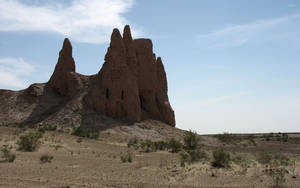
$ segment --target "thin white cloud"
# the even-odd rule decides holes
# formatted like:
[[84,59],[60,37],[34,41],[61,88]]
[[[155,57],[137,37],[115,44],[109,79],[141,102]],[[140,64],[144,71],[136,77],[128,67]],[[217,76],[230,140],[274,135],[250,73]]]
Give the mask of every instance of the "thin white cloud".
[[[53,32],[70,37],[75,40],[80,42],[95,43],[101,43],[107,41],[114,27],[122,28],[129,21],[122,15],[132,7],[134,0],[73,0],[68,4],[63,4],[62,1],[51,1],[47,4],[41,3],[28,4],[21,0],[0,0],[0,31],[42,31]],[[138,35],[137,31],[133,29],[133,35]]]
[[300,14],[294,14],[296,15],[291,15],[278,18],[262,20],[259,20],[252,23],[246,24],[236,25],[223,28],[207,34],[202,34],[195,37],[199,40],[209,48],[221,47],[229,47],[240,46],[245,44],[263,34],[271,35],[275,27],[300,19]]
[[21,78],[28,76],[35,71],[35,68],[30,64],[24,61],[23,59],[19,58],[12,58],[8,57],[10,58],[0,58],[0,88],[13,89],[19,89],[23,88],[27,86],[27,83]]

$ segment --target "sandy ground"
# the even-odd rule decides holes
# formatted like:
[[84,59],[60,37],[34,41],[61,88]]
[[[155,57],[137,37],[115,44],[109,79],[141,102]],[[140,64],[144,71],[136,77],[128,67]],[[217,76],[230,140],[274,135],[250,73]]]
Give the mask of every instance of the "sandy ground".
[[[166,151],[162,151],[147,153],[127,147],[127,141],[133,129],[129,127],[121,127],[122,131],[114,129],[101,132],[99,140],[87,139],[83,138],[81,143],[77,141],[79,137],[64,133],[47,131],[41,140],[42,142],[38,150],[34,152],[26,152],[16,151],[17,146],[16,143],[20,135],[32,130],[24,130],[16,128],[0,127],[0,146],[7,145],[11,147],[12,152],[16,154],[16,160],[11,164],[0,159],[0,187],[6,188],[13,187],[43,188],[84,187],[132,187],[136,188],[153,187],[249,187],[271,187],[272,183],[272,179],[263,172],[265,166],[257,162],[254,157],[256,152],[264,149],[276,150],[287,155],[291,159],[296,159],[295,167],[291,166],[286,166],[287,172],[285,176],[286,182],[283,184],[287,187],[300,187],[300,144],[276,142],[265,142],[257,140],[257,146],[253,146],[245,142],[237,145],[228,145],[221,143],[215,138],[207,136],[201,136],[200,144],[203,144],[203,149],[208,153],[211,159],[211,151],[216,147],[222,145],[231,153],[232,157],[239,156],[247,160],[243,165],[232,163],[230,168],[224,169],[213,168],[210,160],[195,163],[180,167],[180,154]],[[169,136],[180,137],[183,131],[165,128],[159,128],[158,130],[146,129],[154,135],[159,130]],[[128,152],[132,153],[133,161],[130,163],[121,163],[120,156]],[[54,157],[52,162],[42,164],[39,159],[44,153]],[[142,137],[144,129],[134,129]],[[292,172],[296,174],[296,178],[292,178]],[[174,132],[167,134],[168,131]]]

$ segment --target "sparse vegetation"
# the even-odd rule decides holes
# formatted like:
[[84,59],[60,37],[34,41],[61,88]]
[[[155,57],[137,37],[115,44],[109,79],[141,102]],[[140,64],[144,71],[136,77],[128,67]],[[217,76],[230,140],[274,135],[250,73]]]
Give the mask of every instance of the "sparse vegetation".
[[45,154],[41,156],[40,159],[41,164],[47,163],[51,163],[53,158],[54,157],[47,154]]
[[31,152],[36,150],[38,147],[40,143],[39,139],[42,138],[42,134],[39,132],[34,132],[36,133],[31,132],[23,136],[20,136],[19,140],[17,142],[18,146],[19,144],[18,150],[23,151]]
[[274,164],[278,166],[285,166],[289,165],[290,161],[288,157],[282,154],[278,153],[270,153],[265,151],[261,151],[257,156],[257,161],[261,163],[262,164]]
[[131,163],[133,160],[132,155],[128,150],[127,153],[123,154],[121,154],[120,158],[122,163],[126,163],[127,162]]
[[234,134],[229,133],[225,133],[223,134],[219,134],[215,135],[216,138],[220,140],[220,141],[225,143],[228,144],[234,144],[238,143],[242,141],[242,137]]
[[130,139],[127,145],[129,149],[130,148],[132,147],[136,150],[140,148],[144,151],[143,152],[149,153],[147,152],[152,152],[166,150],[172,147],[176,147],[176,145],[172,139],[168,142],[162,141],[163,140],[157,141],[152,141],[148,139],[144,140],[139,140],[135,137],[131,139]]
[[168,146],[171,152],[174,153],[178,153],[183,146],[182,146],[181,142],[180,142],[173,138],[171,138],[168,144]]
[[219,148],[213,151],[213,159],[212,166],[214,167],[221,168],[225,168],[229,167],[230,161],[231,160],[230,153],[225,151],[223,148]]
[[52,126],[48,125],[48,126],[39,127],[38,130],[40,132],[45,133],[47,131],[56,131],[57,127],[58,126]]
[[99,131],[95,130],[86,130],[80,127],[75,127],[77,128],[73,128],[72,136],[73,135],[75,135],[81,137],[92,139],[98,139],[99,137]]
[[1,148],[1,152],[2,156],[5,160],[6,161],[11,163],[14,162],[14,161],[16,157],[16,155],[12,153],[11,152],[7,145],[6,145]]
[[273,186],[274,188],[278,188],[282,187],[282,186],[286,181],[285,177],[286,171],[286,169],[278,166],[276,167],[273,166],[272,168],[269,168],[265,170],[266,174],[270,176],[273,182]]
[[133,137],[135,138],[131,138],[128,143],[128,145],[127,143],[128,148],[132,147],[132,146],[137,149],[138,147],[138,143],[139,141],[137,137]]
[[198,145],[199,138],[198,138],[196,133],[191,131],[191,129],[189,132],[185,133],[184,138],[184,148],[187,150],[195,150],[197,149]]

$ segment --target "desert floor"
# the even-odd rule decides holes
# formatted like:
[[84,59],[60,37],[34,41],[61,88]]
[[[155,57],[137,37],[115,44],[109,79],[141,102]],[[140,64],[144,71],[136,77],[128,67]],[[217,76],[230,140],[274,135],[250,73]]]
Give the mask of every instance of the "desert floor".
[[[172,153],[167,150],[146,152],[140,148],[128,147],[128,142],[134,135],[140,139],[167,140],[173,137],[181,141],[186,132],[162,125],[157,125],[153,128],[146,124],[141,123],[133,126],[114,127],[101,132],[98,139],[81,138],[70,134],[57,131],[46,131],[40,139],[40,145],[36,151],[30,152],[18,151],[17,142],[21,135],[38,130],[27,128],[21,128],[0,126],[0,147],[6,146],[10,151],[16,155],[16,159],[11,163],[0,157],[0,187],[6,188],[15,187],[41,188],[46,187],[61,188],[72,187],[135,187],[139,188],[148,187],[245,187],[273,187],[275,180],[265,170],[272,168],[271,164],[258,163],[257,156],[262,152],[269,152],[274,154],[283,155],[288,158],[289,164],[279,166],[285,170],[281,184],[285,187],[300,187],[300,143],[297,134],[289,134],[289,141],[279,141],[280,136],[275,135],[269,136],[256,134],[251,137],[251,141],[245,138],[237,142],[223,141],[214,136],[199,136],[199,143],[202,151],[206,153],[208,157],[197,162],[187,163],[183,166],[181,157],[179,153]],[[211,166],[213,150],[221,147],[229,153],[231,158],[230,166],[226,168],[216,168]],[[39,158],[46,154],[54,158],[49,162],[42,163]],[[132,162],[122,162],[121,157],[131,154]]]

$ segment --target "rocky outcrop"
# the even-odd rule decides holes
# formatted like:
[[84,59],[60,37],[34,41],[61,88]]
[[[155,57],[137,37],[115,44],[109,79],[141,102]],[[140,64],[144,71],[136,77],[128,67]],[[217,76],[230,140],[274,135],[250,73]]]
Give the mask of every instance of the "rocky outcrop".
[[97,76],[93,80],[91,85],[91,89],[87,97],[87,100],[90,106],[93,106],[97,111],[106,115],[112,117],[122,120],[137,121],[141,121],[141,112],[138,89],[136,77],[132,74],[126,62],[126,49],[119,31],[120,30],[114,29],[113,33],[112,33],[110,46],[105,57],[105,62],[103,66]]
[[37,84],[33,84],[25,90],[17,91],[0,90],[0,109],[0,122],[24,122],[25,124],[42,126],[51,125],[58,125],[64,128],[78,127],[79,126],[89,129],[104,129],[110,126],[115,126],[117,122],[124,125],[124,121],[132,123],[148,119],[152,119],[161,121],[175,127],[174,112],[169,104],[167,82],[166,75],[162,61],[160,57],[157,58],[153,52],[152,41],[149,39],[133,39],[131,35],[130,26],[125,26],[122,37],[118,29],[114,29],[111,38],[111,42],[104,59],[105,61],[100,71],[96,75],[86,76],[75,72],[75,62],[72,56],[72,46],[69,40],[65,39],[53,74],[47,83]]
[[167,92],[167,83],[165,70],[160,57],[156,58],[153,52],[152,41],[149,39],[139,39],[133,40],[131,34],[129,26],[125,26],[123,36],[122,38],[119,31],[115,28],[112,34],[110,46],[105,57],[105,62],[102,68],[91,84],[91,89],[87,97],[87,102],[99,112],[115,118],[123,120],[138,121],[145,119],[155,119],[160,120],[175,127],[175,121],[174,112],[169,103]]
[[72,56],[72,46],[68,38],[67,40],[67,37],[64,41],[62,50],[59,53],[58,63],[56,65],[54,72],[51,77],[48,83],[49,83],[51,87],[55,89],[58,93],[64,96],[71,97],[78,93],[82,87],[82,84],[75,71],[75,64],[74,60]]

